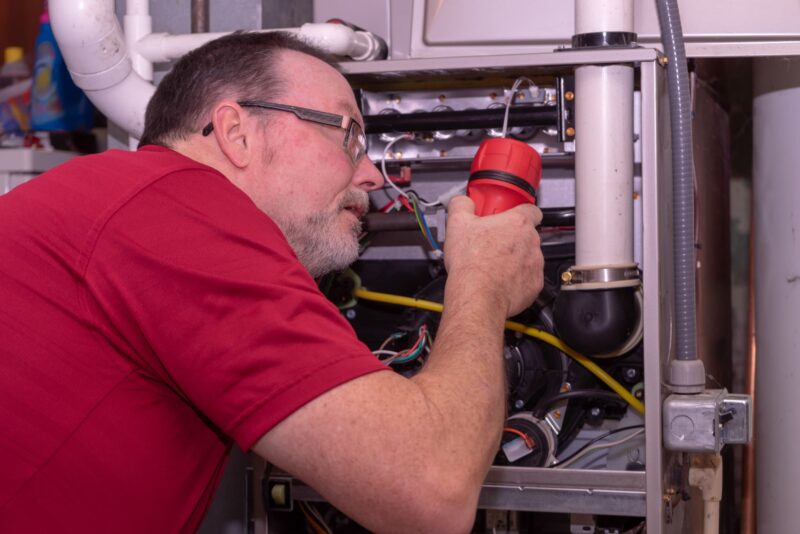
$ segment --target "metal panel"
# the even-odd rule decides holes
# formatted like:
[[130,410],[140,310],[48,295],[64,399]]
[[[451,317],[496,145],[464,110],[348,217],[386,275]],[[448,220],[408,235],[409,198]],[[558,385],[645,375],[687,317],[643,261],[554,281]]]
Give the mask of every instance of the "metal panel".
[[501,76],[513,77],[518,73],[523,71],[527,73],[538,70],[551,73],[563,67],[565,72],[575,66],[586,64],[633,64],[658,60],[659,52],[653,49],[642,48],[618,50],[567,50],[556,53],[531,53],[488,56],[478,56],[439,58],[426,58],[369,62],[341,62],[342,72],[355,84],[371,82],[404,82],[447,77],[451,79],[460,76],[476,76],[487,77],[494,74]]
[[[505,0],[489,4],[480,0],[427,0],[413,2],[412,57],[423,57],[543,51],[569,45],[574,31],[574,3],[539,0]],[[756,7],[751,0],[708,0],[701,2],[682,0],[679,4],[684,34],[687,42],[686,51],[689,57],[736,56],[800,54],[800,34],[796,22],[800,17],[800,4],[792,0],[762,0]],[[634,30],[638,35],[640,45],[660,46],[660,35],[655,2],[636,2]],[[408,3],[412,0],[393,0]]]
[[[502,0],[490,3],[482,0],[385,0],[381,2],[365,0],[315,0],[315,15],[318,22],[333,17],[344,18],[380,35],[389,42],[391,58],[430,57],[546,52],[569,45],[574,29],[574,1],[555,2],[548,0]],[[701,2],[682,0],[680,5],[683,27],[687,40],[686,50],[689,57],[746,57],[772,55],[800,55],[800,32],[796,23],[800,18],[800,4],[793,0],[766,0],[756,3],[751,0],[708,0]],[[659,30],[654,2],[636,2],[635,27],[640,44],[660,47]]]
[[673,286],[671,232],[672,225],[671,148],[665,78],[663,70],[657,63],[649,62],[640,66],[640,81],[642,96],[642,176],[644,256],[643,284],[644,296],[645,420],[646,427],[647,487],[648,498],[646,515],[648,532],[657,533],[678,532],[674,520],[671,525],[665,524],[665,506],[662,498],[665,494],[664,472],[668,469],[670,460],[662,449],[661,406],[664,397],[662,374],[666,361],[673,349]]
[[564,470],[533,468],[491,467],[478,502],[481,508],[516,510],[631,516],[645,516],[645,472],[581,470]]

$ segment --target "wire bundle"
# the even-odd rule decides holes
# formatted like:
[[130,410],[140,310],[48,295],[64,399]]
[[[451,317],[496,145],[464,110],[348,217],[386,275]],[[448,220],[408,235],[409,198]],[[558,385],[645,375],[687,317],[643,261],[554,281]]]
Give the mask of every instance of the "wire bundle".
[[[644,405],[617,381],[605,371],[587,357],[579,353],[567,345],[564,341],[549,333],[542,330],[511,321],[506,321],[505,325],[506,329],[513,330],[540,340],[552,346],[571,357],[584,367],[615,392],[639,413],[644,414]],[[441,313],[444,305],[436,302],[370,291],[364,288],[359,287],[354,290],[354,296],[361,299],[410,307]]]
[[407,363],[418,359],[423,353],[427,355],[430,351],[432,341],[426,325],[422,325],[418,331],[418,338],[412,347],[402,351],[394,351],[385,349],[391,342],[406,336],[406,332],[400,332],[390,335],[373,354],[379,357],[387,365],[393,365]]

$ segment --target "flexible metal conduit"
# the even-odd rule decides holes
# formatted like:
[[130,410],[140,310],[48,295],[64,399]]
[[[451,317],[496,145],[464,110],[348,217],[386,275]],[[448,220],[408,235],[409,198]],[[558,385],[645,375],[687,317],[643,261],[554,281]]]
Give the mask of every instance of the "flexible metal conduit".
[[695,317],[696,311],[695,294],[694,192],[691,113],[687,63],[677,0],[657,0],[657,5],[663,45],[668,58],[667,75],[670,104],[670,116],[672,147],[673,197],[673,237],[675,260],[674,272],[676,329],[676,355],[679,360],[697,360],[696,345]]

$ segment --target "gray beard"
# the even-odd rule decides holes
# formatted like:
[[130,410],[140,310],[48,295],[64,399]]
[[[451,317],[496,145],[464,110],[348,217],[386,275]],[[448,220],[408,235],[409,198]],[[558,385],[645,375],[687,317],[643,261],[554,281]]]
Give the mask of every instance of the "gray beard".
[[338,216],[345,206],[357,204],[366,209],[368,202],[367,194],[362,191],[349,191],[334,210],[312,214],[301,221],[292,220],[276,221],[299,260],[315,279],[331,272],[344,269],[350,265],[358,258],[359,252],[358,238],[362,231],[362,223],[355,220],[347,232],[335,233]]

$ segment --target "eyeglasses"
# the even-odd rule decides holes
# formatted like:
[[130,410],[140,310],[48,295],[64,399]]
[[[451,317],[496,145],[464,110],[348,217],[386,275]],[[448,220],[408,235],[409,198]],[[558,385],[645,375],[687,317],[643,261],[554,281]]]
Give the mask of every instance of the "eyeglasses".
[[[246,100],[236,102],[243,107],[251,107],[290,112],[294,114],[298,119],[339,128],[345,130],[345,136],[343,141],[342,148],[349,156],[353,164],[357,165],[366,152],[366,138],[360,123],[351,117],[345,116],[289,105],[259,101]],[[208,136],[213,130],[213,123],[209,122],[202,130],[202,136]]]

